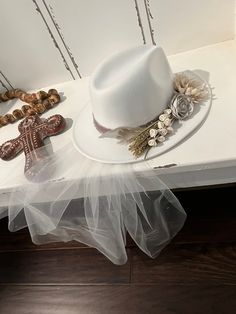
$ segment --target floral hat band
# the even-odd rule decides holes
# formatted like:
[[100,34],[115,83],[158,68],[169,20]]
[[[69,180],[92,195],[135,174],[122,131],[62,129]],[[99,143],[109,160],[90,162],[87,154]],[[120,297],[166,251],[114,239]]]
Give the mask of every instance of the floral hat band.
[[174,85],[174,94],[167,108],[160,115],[144,125],[136,127],[121,127],[111,130],[103,126],[93,117],[94,124],[96,128],[101,134],[100,138],[117,138],[120,144],[128,144],[129,149],[136,159],[143,155],[146,157],[150,149],[165,141],[166,139],[173,131],[172,125],[178,120],[184,120],[188,118],[193,114],[195,106],[205,101],[209,98],[209,91],[206,85],[202,80],[188,77],[185,73],[175,74],[173,85]]

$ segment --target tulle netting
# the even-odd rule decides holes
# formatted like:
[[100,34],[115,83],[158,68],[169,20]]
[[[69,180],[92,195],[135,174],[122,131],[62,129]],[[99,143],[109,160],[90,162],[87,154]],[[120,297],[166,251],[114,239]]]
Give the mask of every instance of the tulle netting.
[[[100,163],[86,158],[75,149],[72,143],[68,143],[55,153],[51,152],[48,157],[38,161],[31,170],[34,174],[34,182],[27,181],[24,176],[15,179],[17,183],[10,193],[7,207],[2,205],[0,199],[0,217],[9,216],[9,231],[16,231],[27,226],[33,241],[36,245],[50,242],[75,240],[97,249],[115,264],[124,264],[127,260],[126,247],[126,237],[128,233],[142,251],[152,258],[155,258],[177,233],[182,227],[186,218],[185,212],[178,200],[145,161],[141,165],[135,164],[114,165]],[[18,166],[24,168],[21,161]],[[39,151],[39,156],[45,155]]]

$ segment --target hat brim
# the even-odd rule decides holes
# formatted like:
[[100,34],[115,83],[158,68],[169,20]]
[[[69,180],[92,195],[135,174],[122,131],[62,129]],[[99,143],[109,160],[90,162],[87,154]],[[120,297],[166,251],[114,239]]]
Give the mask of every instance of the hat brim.
[[[100,134],[97,130],[94,125],[92,111],[89,101],[77,117],[73,126],[73,143],[78,151],[88,158],[102,163],[121,164],[139,162],[144,160],[143,156],[136,159],[128,149],[128,145],[119,144],[117,138],[100,138]],[[197,105],[191,117],[185,120],[178,120],[173,125],[174,132],[166,140],[166,141],[157,146],[152,148],[145,159],[150,159],[162,154],[171,149],[196,130],[201,125],[208,115],[211,105],[212,100],[211,93],[211,88],[207,82],[194,72],[190,72],[193,78],[199,79],[205,83],[208,90],[209,96],[208,100]]]

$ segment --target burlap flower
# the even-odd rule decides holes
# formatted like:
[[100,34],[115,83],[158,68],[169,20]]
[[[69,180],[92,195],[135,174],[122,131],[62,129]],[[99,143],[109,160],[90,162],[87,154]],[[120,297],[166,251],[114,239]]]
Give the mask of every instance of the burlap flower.
[[176,94],[173,98],[170,105],[170,109],[172,110],[172,114],[176,119],[183,120],[189,117],[193,112],[194,106],[192,102],[190,101],[188,97],[182,94]]

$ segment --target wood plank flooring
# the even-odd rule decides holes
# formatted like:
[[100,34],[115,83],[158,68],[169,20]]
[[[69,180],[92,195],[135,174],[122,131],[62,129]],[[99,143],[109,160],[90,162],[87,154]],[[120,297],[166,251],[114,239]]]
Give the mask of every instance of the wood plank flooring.
[[236,204],[235,200],[236,186],[215,189],[186,191],[175,192],[188,214],[188,219],[184,227],[169,246],[163,250],[159,257],[153,260],[144,255],[129,238],[127,244],[128,262],[122,266],[115,266],[96,250],[75,242],[50,244],[39,246],[32,244],[27,229],[14,233],[10,233],[7,228],[7,219],[0,220],[0,314],[95,314],[132,313],[182,314],[230,314],[235,312],[236,308]]

